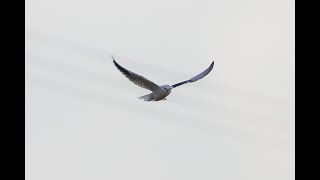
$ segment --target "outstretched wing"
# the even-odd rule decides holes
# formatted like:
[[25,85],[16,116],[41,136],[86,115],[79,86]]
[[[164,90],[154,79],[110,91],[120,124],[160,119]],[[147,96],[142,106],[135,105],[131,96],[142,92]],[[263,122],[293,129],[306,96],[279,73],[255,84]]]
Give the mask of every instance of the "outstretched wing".
[[113,58],[113,62],[114,64],[117,68],[120,71],[132,82],[137,85],[143,88],[150,90],[150,91],[154,91],[159,88],[159,86],[153,82],[149,80],[144,77],[126,69],[120,65],[115,61],[114,57],[111,58]]
[[211,64],[206,70],[199,74],[195,76],[188,80],[172,85],[173,88],[177,87],[184,84],[194,82],[199,80],[200,79],[201,79],[211,72],[211,69],[212,71],[214,64],[214,60]]

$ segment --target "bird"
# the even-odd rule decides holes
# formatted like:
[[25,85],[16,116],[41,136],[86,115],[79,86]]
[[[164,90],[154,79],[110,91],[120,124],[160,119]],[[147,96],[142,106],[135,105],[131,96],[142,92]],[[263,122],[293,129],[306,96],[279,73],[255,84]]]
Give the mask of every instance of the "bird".
[[172,89],[182,85],[185,84],[195,82],[201,79],[210,73],[213,68],[214,64],[213,60],[209,67],[199,74],[193,77],[188,80],[184,81],[171,85],[162,85],[160,86],[150,80],[123,67],[119,64],[118,64],[113,56],[111,56],[113,60],[113,62],[117,69],[124,75],[132,82],[136,85],[151,91],[152,93],[142,96],[139,97],[139,99],[143,99],[145,101],[154,101],[167,100],[166,97],[170,94]]

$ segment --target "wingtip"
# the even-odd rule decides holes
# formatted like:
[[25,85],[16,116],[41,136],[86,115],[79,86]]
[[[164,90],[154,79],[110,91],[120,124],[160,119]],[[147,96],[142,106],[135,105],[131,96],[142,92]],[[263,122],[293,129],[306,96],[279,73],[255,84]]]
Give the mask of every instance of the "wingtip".
[[209,65],[213,67],[214,65],[214,61],[211,61],[213,62]]
[[114,57],[112,56],[114,55],[110,55],[112,58],[114,63],[115,62],[116,62]]
[[113,60],[113,62],[112,60],[113,64],[117,67],[120,66],[116,61],[113,56],[111,56]]

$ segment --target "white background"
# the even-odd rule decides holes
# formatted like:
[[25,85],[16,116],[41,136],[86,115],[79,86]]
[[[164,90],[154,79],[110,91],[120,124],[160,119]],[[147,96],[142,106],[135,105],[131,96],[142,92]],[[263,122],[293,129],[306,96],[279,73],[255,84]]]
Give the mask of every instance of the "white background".
[[[33,180],[170,180],[294,180],[294,162],[295,111],[294,102],[295,87],[294,0],[78,0],[26,0],[26,180]],[[152,80],[160,85],[177,83],[188,79],[204,70],[214,59],[215,65],[211,73],[200,81],[175,88],[165,101],[155,102],[145,102],[136,98],[150,92],[131,83],[114,67],[110,54],[113,54],[121,65]]]

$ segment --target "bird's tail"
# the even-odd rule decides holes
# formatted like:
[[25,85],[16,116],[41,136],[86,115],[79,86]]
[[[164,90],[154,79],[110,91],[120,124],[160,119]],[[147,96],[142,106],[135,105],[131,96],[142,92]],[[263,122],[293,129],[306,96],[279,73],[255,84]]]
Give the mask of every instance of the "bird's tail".
[[153,93],[148,94],[143,96],[140,96],[139,99],[144,99],[144,101],[154,101],[154,97]]

